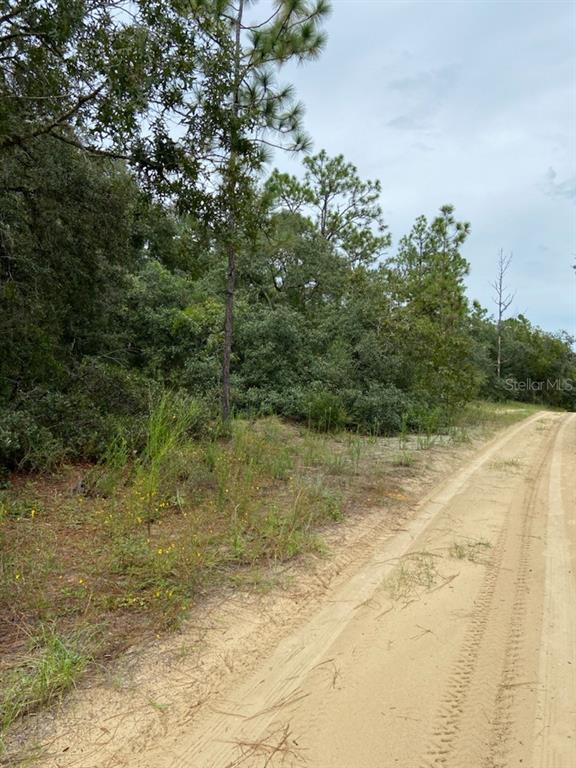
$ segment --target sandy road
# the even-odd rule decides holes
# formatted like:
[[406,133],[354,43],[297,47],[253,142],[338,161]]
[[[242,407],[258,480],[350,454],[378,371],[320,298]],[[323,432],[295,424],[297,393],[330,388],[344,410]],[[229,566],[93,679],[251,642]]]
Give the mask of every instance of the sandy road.
[[234,766],[310,766],[314,768],[370,768],[442,766],[464,768],[494,768],[501,766],[575,768],[576,760],[576,415],[539,414],[506,432],[481,451],[476,458],[426,498],[412,522],[388,541],[320,606],[307,622],[285,637],[255,671],[181,731],[150,746],[133,765],[168,768],[222,768]]

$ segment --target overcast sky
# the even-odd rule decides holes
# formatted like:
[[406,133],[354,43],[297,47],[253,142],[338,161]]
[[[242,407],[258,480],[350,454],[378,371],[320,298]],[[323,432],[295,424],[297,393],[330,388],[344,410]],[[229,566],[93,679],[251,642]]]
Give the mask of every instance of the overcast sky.
[[[471,263],[470,294],[492,310],[490,282],[493,278],[499,248],[514,254],[508,281],[517,294],[512,309],[552,332],[561,328],[576,333],[576,275],[569,265],[576,262],[576,7],[575,2],[482,0],[437,1],[333,0],[333,12],[327,24],[328,46],[319,60],[282,73],[295,87],[306,108],[305,126],[314,140],[314,151],[324,148],[330,155],[341,153],[358,167],[363,178],[379,178],[383,186],[382,203],[395,243],[421,212],[431,217],[443,203],[454,203],[458,217],[471,222],[473,232],[463,252]],[[276,165],[295,172],[299,162],[276,156]]]

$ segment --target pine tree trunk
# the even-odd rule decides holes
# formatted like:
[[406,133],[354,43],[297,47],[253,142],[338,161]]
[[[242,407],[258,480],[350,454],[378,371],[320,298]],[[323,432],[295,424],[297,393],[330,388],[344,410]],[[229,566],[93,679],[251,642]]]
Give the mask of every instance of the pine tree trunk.
[[231,413],[231,384],[230,379],[233,336],[234,306],[235,285],[236,281],[237,242],[236,231],[238,224],[235,208],[238,202],[236,199],[237,164],[237,152],[238,138],[237,125],[239,110],[239,94],[241,79],[240,73],[241,57],[241,42],[242,20],[245,0],[240,0],[235,21],[235,39],[234,82],[232,96],[232,109],[233,115],[231,139],[231,152],[228,166],[227,175],[230,211],[227,251],[228,260],[226,277],[225,302],[224,344],[222,370],[222,416],[224,421],[229,420]]
[[233,333],[234,299],[236,275],[236,252],[234,244],[230,243],[228,247],[228,263],[226,277],[225,304],[224,343],[222,373],[222,416],[224,421],[229,419],[231,412],[231,393],[230,376]]

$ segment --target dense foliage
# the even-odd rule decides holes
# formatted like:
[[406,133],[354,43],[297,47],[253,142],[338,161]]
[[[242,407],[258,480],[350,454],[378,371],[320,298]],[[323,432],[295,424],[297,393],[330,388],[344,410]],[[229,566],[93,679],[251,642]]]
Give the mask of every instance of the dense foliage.
[[[0,461],[6,467],[40,468],[68,458],[97,458],[121,430],[135,448],[151,398],[164,389],[184,390],[199,399],[206,417],[217,414],[222,388],[222,351],[232,342],[230,392],[234,409],[304,420],[321,429],[353,428],[384,433],[417,426],[439,428],[473,396],[522,399],[573,408],[576,402],[576,362],[570,338],[543,332],[522,316],[507,318],[501,325],[501,376],[496,373],[497,328],[487,311],[467,300],[464,284],[469,267],[461,251],[470,230],[447,205],[430,221],[421,215],[394,253],[379,203],[380,182],[362,180],[353,164],[324,152],[306,157],[300,178],[275,171],[264,180],[259,139],[265,129],[304,145],[297,133],[300,112],[289,90],[277,87],[266,65],[313,56],[323,43],[317,26],[327,10],[326,3],[278,2],[276,14],[259,33],[242,24],[242,1],[230,27],[230,2],[196,2],[191,15],[175,4],[132,3],[129,17],[105,1],[4,2],[0,6],[0,56],[5,63],[0,88]],[[224,310],[231,310],[230,256],[234,261],[234,338]],[[232,83],[228,75],[237,62],[254,67]],[[281,37],[289,18],[298,21],[297,36]],[[235,47],[232,32],[240,30],[242,47]],[[183,130],[170,130],[176,118]]]

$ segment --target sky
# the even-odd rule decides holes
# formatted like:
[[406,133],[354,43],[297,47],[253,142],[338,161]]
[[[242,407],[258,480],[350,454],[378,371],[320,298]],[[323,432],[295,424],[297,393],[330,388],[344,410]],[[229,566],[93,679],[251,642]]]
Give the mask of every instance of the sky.
[[[470,263],[469,294],[493,312],[491,281],[495,278],[499,248],[513,255],[507,282],[516,295],[510,312],[526,314],[531,321],[549,331],[565,330],[576,335],[576,246],[576,2],[514,0],[413,1],[409,0],[333,0],[332,14],[325,25],[329,41],[319,60],[285,69],[279,79],[292,82],[306,109],[304,125],[314,142],[314,152],[324,148],[331,156],[340,153],[357,166],[361,177],[382,180],[382,207],[396,245],[420,213],[432,217],[443,203],[453,203],[458,219],[471,222],[472,233],[462,252]],[[290,172],[300,173],[300,160],[276,154],[275,165]]]

